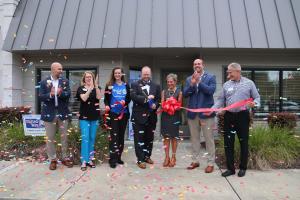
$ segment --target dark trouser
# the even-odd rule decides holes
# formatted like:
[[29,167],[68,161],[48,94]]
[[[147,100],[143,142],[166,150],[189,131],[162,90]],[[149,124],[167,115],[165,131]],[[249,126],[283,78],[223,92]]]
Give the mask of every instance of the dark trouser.
[[119,114],[114,113],[110,112],[109,118],[110,116],[110,122],[109,124],[111,128],[110,131],[110,137],[109,144],[110,156],[109,163],[114,164],[118,162],[121,158],[122,153],[124,148],[124,140],[125,132],[128,120],[128,115],[126,114],[124,114],[122,119],[118,119]]
[[135,152],[137,157],[137,161],[140,162],[144,162],[146,158],[150,158],[151,157],[153,145],[154,133],[156,127],[156,123],[142,124],[133,123],[134,137]]
[[240,163],[239,168],[242,169],[246,170],[247,168],[248,156],[248,150],[249,128],[249,122],[250,120],[249,111],[241,111],[237,113],[233,113],[227,111],[224,116],[224,145],[226,157],[227,167],[227,169],[234,171],[235,171],[234,162],[234,151],[235,135],[237,134],[240,144]]

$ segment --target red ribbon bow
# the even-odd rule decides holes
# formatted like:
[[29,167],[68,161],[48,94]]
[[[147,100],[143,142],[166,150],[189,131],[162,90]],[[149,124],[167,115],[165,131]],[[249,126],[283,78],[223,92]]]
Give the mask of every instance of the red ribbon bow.
[[175,111],[179,110],[181,107],[181,102],[179,102],[173,97],[171,97],[169,98],[161,104],[162,108],[161,112],[165,112],[169,114],[170,115],[174,115],[175,113]]

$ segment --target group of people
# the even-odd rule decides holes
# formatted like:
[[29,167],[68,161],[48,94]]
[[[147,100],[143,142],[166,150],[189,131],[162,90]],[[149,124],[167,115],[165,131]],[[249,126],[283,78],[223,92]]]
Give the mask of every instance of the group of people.
[[[237,63],[228,64],[228,81],[224,83],[221,94],[214,103],[214,96],[216,88],[216,77],[204,70],[204,59],[196,59],[193,63],[194,73],[187,78],[183,90],[177,87],[177,75],[172,73],[166,77],[167,88],[161,91],[160,86],[152,81],[151,67],[144,66],[141,71],[141,79],[129,85],[125,80],[124,72],[121,67],[114,67],[104,90],[104,97],[106,125],[110,131],[109,144],[109,164],[111,168],[124,164],[121,158],[123,152],[125,131],[130,117],[134,132],[134,144],[138,167],[144,169],[150,164],[155,164],[151,158],[157,119],[158,107],[171,98],[181,104],[183,98],[188,98],[188,109],[211,108],[221,108],[252,97],[255,101],[248,101],[246,106],[236,107],[225,112],[224,119],[224,143],[227,165],[227,171],[223,172],[222,176],[227,176],[235,174],[234,157],[234,149],[235,133],[238,137],[241,145],[240,163],[238,176],[242,177],[246,174],[248,155],[249,121],[249,108],[260,105],[260,97],[253,81],[241,76],[241,66]],[[56,62],[51,65],[51,75],[41,82],[39,95],[42,102],[41,118],[45,123],[47,139],[47,152],[50,163],[49,170],[56,170],[57,162],[54,137],[58,126],[61,135],[62,155],[62,163],[68,167],[73,167],[72,161],[67,155],[67,135],[68,119],[70,115],[68,108],[68,101],[71,94],[68,80],[62,77],[62,65]],[[80,102],[79,122],[81,133],[81,170],[85,171],[89,167],[94,168],[94,146],[100,115],[99,107],[101,96],[101,89],[98,85],[98,77],[86,70],[82,78],[81,85],[77,91],[76,97]],[[191,135],[192,157],[192,163],[187,167],[188,171],[200,166],[200,135],[202,130],[208,153],[208,161],[204,172],[209,173],[213,172],[215,163],[215,147],[213,130],[216,113],[211,111],[201,112],[194,112],[190,109],[187,113],[188,123]],[[176,163],[176,153],[179,136],[180,114],[178,109],[174,113],[162,112],[161,119],[161,132],[165,152],[164,167],[174,167]],[[131,116],[127,105],[132,101],[133,105]]]

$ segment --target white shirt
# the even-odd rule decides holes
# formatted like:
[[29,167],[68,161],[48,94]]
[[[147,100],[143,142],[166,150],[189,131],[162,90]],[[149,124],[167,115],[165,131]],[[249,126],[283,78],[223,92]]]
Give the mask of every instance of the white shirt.
[[55,106],[57,107],[58,106],[58,102],[57,93],[59,81],[58,79],[53,79],[53,78],[51,75],[52,85],[54,87],[55,91]]
[[151,81],[147,81],[148,83],[141,87],[143,89],[141,90],[146,90],[149,95],[150,89],[150,84],[149,86],[150,82]]
[[146,85],[144,86],[148,93],[149,95],[150,90],[150,86],[148,85]]
[[199,78],[198,82],[197,83],[197,92],[198,94],[198,90],[199,84],[204,74],[204,71],[203,71]]

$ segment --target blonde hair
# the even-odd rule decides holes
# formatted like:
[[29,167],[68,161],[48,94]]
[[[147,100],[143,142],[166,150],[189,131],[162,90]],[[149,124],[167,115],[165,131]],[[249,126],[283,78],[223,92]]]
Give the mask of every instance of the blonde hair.
[[166,80],[170,79],[170,78],[174,80],[176,83],[177,81],[177,75],[173,73],[171,73],[167,75]]
[[92,76],[94,87],[95,85],[95,76],[93,72],[89,71],[85,71],[82,77],[81,81],[81,85],[82,87],[85,83],[85,78],[87,74],[90,74]]

